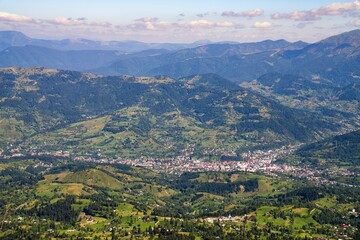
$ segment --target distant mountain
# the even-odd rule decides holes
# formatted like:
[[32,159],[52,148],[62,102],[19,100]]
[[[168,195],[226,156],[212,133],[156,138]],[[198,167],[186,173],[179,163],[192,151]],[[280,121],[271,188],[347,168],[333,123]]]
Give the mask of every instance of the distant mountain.
[[60,149],[80,153],[100,151],[111,156],[118,154],[125,156],[155,155],[162,156],[174,154],[189,145],[195,145],[199,155],[206,149],[213,149],[215,155],[219,150],[234,152],[257,148],[264,148],[317,138],[337,129],[336,125],[327,123],[318,116],[285,107],[273,101],[250,92],[225,79],[213,74],[197,75],[176,80],[165,76],[151,77],[133,77],[129,76],[107,77],[68,71],[63,71],[40,68],[9,68],[0,70],[0,133],[2,144],[13,142],[21,143],[21,147],[53,150]]
[[211,73],[215,73],[235,81],[243,81],[249,79],[254,79],[258,74],[258,72],[265,72],[273,68],[271,56],[274,52],[286,49],[296,49],[302,47],[307,44],[300,42],[294,43],[290,43],[284,40],[272,41],[268,40],[263,42],[255,43],[227,44],[211,44],[189,49],[185,49],[156,56],[151,56],[122,59],[113,63],[110,67],[95,70],[92,72],[103,74],[131,74],[154,75],[165,74],[177,78],[189,75]]
[[[98,74],[113,75],[125,74],[136,75],[169,75],[176,78],[197,74],[212,73],[216,73],[231,79],[251,79],[257,76],[257,72],[251,71],[259,61],[262,63],[262,71],[266,72],[272,68],[268,61],[261,60],[274,51],[281,49],[297,49],[307,44],[300,42],[294,43],[290,43],[284,40],[272,41],[269,40],[257,43],[247,43],[237,44],[233,43],[211,44],[198,47],[174,51],[162,49],[149,49],[139,52],[125,54],[127,53],[119,51],[91,50],[84,50],[70,51],[58,50],[63,48],[54,46],[52,42],[41,42],[36,46],[37,42],[22,35],[27,43],[36,45],[31,45],[12,47],[7,48],[0,52],[0,67],[8,67],[12,66],[27,67],[40,66],[51,68],[72,70],[93,72]],[[90,49],[93,49],[91,42],[85,45]],[[205,42],[201,41],[194,44],[200,44]],[[19,34],[9,32],[13,35]],[[64,40],[62,43],[69,42]]]
[[302,58],[306,58],[310,56],[322,57],[326,54],[330,58],[334,55],[349,55],[346,57],[352,57],[356,56],[360,54],[360,48],[359,50],[360,42],[360,30],[352,30],[354,31],[347,32],[327,38],[316,43],[307,46],[300,50],[290,50],[283,53],[284,56]]
[[6,49],[6,48],[14,46],[24,46],[28,44],[31,40],[32,39],[28,37],[22,33],[13,31],[0,31],[0,50]]
[[90,68],[99,68],[107,65],[120,58],[123,55],[115,51],[88,50],[76,51],[62,51],[49,48],[34,46],[27,46],[23,47],[11,47],[0,52],[0,67],[10,67],[15,66],[26,67],[41,66],[51,68],[86,71]]
[[353,82],[359,82],[360,71],[358,66],[360,65],[360,29],[333,36],[316,43],[307,46],[299,50],[291,50],[282,52],[280,56],[291,60],[292,66],[289,70],[291,70],[300,74],[309,76],[313,76],[327,80],[331,82],[336,86],[344,86]]
[[[239,44],[213,44],[191,49],[186,49],[150,58],[146,57],[144,58],[130,59],[126,62],[122,60],[116,62],[107,68],[98,70],[99,73],[128,73],[133,71],[133,66],[139,63],[142,67],[137,70],[138,73],[151,75],[164,74],[176,77],[182,77],[190,74],[203,73],[215,73],[232,80],[238,82],[250,81],[270,72],[277,72],[285,74],[291,74],[296,73],[311,78],[317,78],[330,83],[334,86],[345,86],[350,83],[359,81],[360,72],[358,67],[360,63],[359,51],[360,47],[358,40],[357,41],[360,30],[356,30],[331,37],[323,40],[317,43],[308,45],[302,42],[290,43],[282,40],[276,41],[264,41],[259,43]],[[134,65],[131,61],[135,61]]]
[[[267,73],[276,72],[289,75],[293,74],[327,83],[335,87],[343,87],[351,83],[359,83],[360,75],[360,49],[359,41],[360,29],[349,32],[336,35],[313,44],[307,44],[303,42],[290,43],[284,40],[273,41],[269,40],[256,43],[216,43],[201,45],[208,42],[202,41],[193,45],[178,45],[174,48],[169,45],[149,44],[145,47],[133,47],[144,44],[137,42],[106,42],[94,43],[88,40],[65,40],[60,43],[69,43],[71,47],[57,47],[53,45],[35,44],[37,40],[28,39],[21,34],[10,33],[4,34],[11,36],[11,42],[22,43],[29,40],[31,45],[37,45],[38,53],[31,46],[10,47],[0,52],[0,67],[16,66],[27,67],[40,65],[45,67],[92,72],[96,74],[111,75],[127,74],[140,76],[145,75],[166,75],[176,78],[199,74],[213,73],[236,82],[252,81]],[[95,44],[100,44],[103,49],[116,49],[111,51],[100,50],[96,51],[69,51],[65,49],[96,49]],[[55,50],[63,52],[52,52],[47,49]],[[128,53],[134,51],[145,50],[134,53]],[[74,47],[78,43],[82,47]]]
[[292,43],[282,40],[273,41],[271,40],[266,40],[266,41],[251,43],[229,44],[225,43],[217,44],[209,44],[201,46],[195,48],[187,49],[180,50],[173,54],[175,61],[180,61],[185,59],[198,58],[225,57],[225,56],[242,55],[253,54],[268,51],[282,49],[295,49],[306,46],[308,44],[302,42]]
[[118,51],[126,53],[130,53],[142,51],[150,49],[163,49],[172,51],[187,48],[191,48],[212,43],[207,40],[198,41],[193,43],[186,44],[180,43],[147,43],[136,41],[97,41],[85,39],[72,39],[56,40],[34,39],[27,36],[20,32],[12,31],[0,31],[0,51],[10,47],[23,47],[29,45],[54,49],[59,50],[67,51],[72,50],[109,50]]

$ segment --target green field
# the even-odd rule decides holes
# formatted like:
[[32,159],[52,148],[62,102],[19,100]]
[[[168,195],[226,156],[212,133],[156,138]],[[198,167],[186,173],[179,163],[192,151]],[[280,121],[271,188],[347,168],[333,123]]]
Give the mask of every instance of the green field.
[[[252,238],[267,239],[271,235],[277,239],[287,239],[287,236],[308,237],[332,237],[336,234],[345,235],[355,235],[354,227],[350,227],[346,230],[333,228],[343,223],[356,225],[356,210],[359,206],[358,192],[356,188],[350,190],[339,187],[315,186],[308,182],[241,172],[225,173],[216,172],[188,173],[178,176],[159,174],[145,168],[102,164],[98,165],[75,162],[68,162],[49,169],[47,173],[27,172],[28,166],[42,161],[38,160],[20,160],[0,164],[5,169],[17,169],[9,172],[0,171],[0,180],[3,187],[0,204],[7,203],[0,212],[3,216],[9,213],[9,219],[19,218],[19,226],[27,231],[14,232],[8,223],[4,224],[5,231],[1,233],[1,237],[26,236],[36,239],[49,235],[48,229],[56,227],[57,231],[51,234],[54,239],[58,239],[84,236],[92,238],[117,236],[122,239],[159,237],[168,234],[177,234],[198,239],[208,239],[211,234],[221,235],[224,239],[233,235],[238,239],[248,239]],[[18,191],[19,184],[27,191]],[[218,220],[230,216],[233,220]],[[7,207],[9,212],[5,213]],[[165,229],[166,233],[160,229]]]

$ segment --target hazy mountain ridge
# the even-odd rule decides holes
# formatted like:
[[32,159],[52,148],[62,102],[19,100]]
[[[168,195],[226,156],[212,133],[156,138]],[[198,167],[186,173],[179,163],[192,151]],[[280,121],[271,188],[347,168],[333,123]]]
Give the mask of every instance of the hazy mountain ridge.
[[109,73],[114,74],[127,74],[132,73],[136,74],[153,75],[165,74],[177,78],[195,74],[215,73],[235,81],[243,81],[247,79],[252,79],[259,73],[251,71],[256,67],[263,69],[264,73],[273,67],[271,61],[273,53],[281,50],[290,49],[295,49],[303,47],[306,43],[299,42],[295,43],[290,43],[284,40],[272,41],[268,40],[263,42],[253,43],[227,44],[211,44],[189,49],[185,49],[156,56],[149,56],[141,58],[130,58],[117,61],[105,68],[92,70],[97,73],[105,74]]
[[269,72],[278,72],[286,74],[291,74],[295,72],[308,78],[318,78],[328,82],[335,86],[344,86],[353,82],[358,82],[359,71],[358,67],[360,59],[359,56],[359,42],[356,40],[360,30],[355,30],[350,32],[337,35],[313,44],[293,43],[286,46],[283,41],[266,41],[252,44],[224,45],[219,45],[213,44],[191,49],[187,49],[153,57],[148,57],[132,59],[128,61],[120,60],[106,68],[101,69],[94,71],[100,73],[105,73],[108,71],[112,73],[128,73],[133,71],[133,66],[138,65],[143,66],[137,69],[137,73],[149,75],[166,74],[176,78],[188,75],[202,73],[215,73],[237,82],[251,81]]
[[293,71],[305,76],[316,78],[323,79],[331,82],[334,86],[345,86],[350,83],[359,81],[357,77],[360,75],[358,66],[360,62],[360,45],[359,40],[360,30],[353,30],[353,31],[340,34],[309,45],[300,50],[292,50],[283,52],[282,55],[286,58],[292,59]]
[[[202,61],[198,61],[190,59],[179,63],[171,63],[165,67],[156,70],[157,73],[169,70],[165,73],[180,74],[193,66],[201,72],[203,71],[204,66],[212,66],[205,70],[217,73],[232,80],[241,82],[255,79],[269,72],[277,72],[289,74],[295,73],[308,77],[319,78],[330,82],[334,85],[344,86],[352,82],[357,82],[358,80],[356,76],[360,75],[358,68],[359,64],[359,43],[356,39],[360,32],[360,30],[356,30],[347,33],[341,34],[319,42],[320,43],[311,44],[297,50],[286,50],[282,49],[271,51],[270,50],[244,56],[242,55],[235,55],[231,57],[208,59]],[[336,38],[336,44],[332,43]],[[346,46],[342,48],[339,45]],[[218,65],[210,65],[216,63]]]
[[34,66],[43,66],[51,68],[86,71],[90,66],[95,68],[110,64],[114,61],[119,58],[120,54],[116,51],[85,50],[81,51],[62,51],[54,49],[28,45],[24,47],[11,47],[4,50],[0,53],[0,63],[2,67],[23,66],[27,67]]
[[[313,44],[307,44],[301,41],[293,43],[282,40],[273,41],[269,40],[255,43],[218,43],[204,44],[207,42],[199,42],[200,46],[187,45],[179,49],[155,49],[151,47],[141,48],[145,51],[134,53],[126,53],[119,49],[115,51],[91,50],[66,51],[62,48],[51,47],[47,45],[11,47],[4,49],[0,54],[0,67],[18,66],[23,67],[41,66],[52,68],[85,71],[107,75],[119,75],[123,74],[136,75],[166,75],[177,78],[198,74],[214,73],[236,82],[243,82],[250,81],[270,72],[278,72],[284,74],[291,74],[295,73],[309,79],[312,78],[327,82],[334,86],[345,86],[351,83],[359,82],[360,47],[358,37],[360,30],[356,30],[330,37]],[[11,38],[3,41],[9,45],[11,43],[20,45],[27,41],[25,36],[18,33]],[[93,49],[90,44],[83,44],[84,49]],[[133,47],[129,46],[127,52],[131,52]],[[30,41],[26,43],[35,44]]]
[[[60,44],[80,44],[82,47],[74,47],[69,49],[75,49],[79,51],[69,51],[68,48],[54,46],[51,41],[43,40],[35,41],[18,32],[2,32],[3,38],[0,37],[0,43],[2,42],[8,47],[0,53],[0,67],[16,66],[23,67],[42,66],[52,68],[86,71],[108,75],[130,74],[141,75],[156,75],[163,74],[170,75],[177,78],[194,74],[213,73],[217,73],[232,79],[239,79],[238,73],[250,67],[243,61],[244,55],[255,54],[264,52],[291,49],[299,49],[308,44],[302,42],[290,43],[284,40],[280,40],[274,41],[268,40],[256,43],[226,43],[228,42],[208,44],[208,42],[201,41],[193,44],[186,44],[178,48],[170,47],[162,47],[161,44],[140,48],[136,51],[142,51],[142,54],[136,53],[126,54],[126,52],[134,52],[132,46],[124,46],[123,49],[117,48],[93,48],[90,40],[73,42],[69,40],[59,41],[54,41]],[[225,73],[229,70],[224,64],[235,67],[246,65],[239,71],[230,70],[230,75]],[[92,49],[111,49],[111,51],[97,50]],[[256,62],[259,60],[255,59],[249,62]],[[210,63],[203,63],[200,61],[206,61]],[[135,44],[141,44],[136,42],[131,42]],[[83,61],[84,65],[78,63]],[[168,46],[172,44],[162,44]],[[246,57],[248,62],[250,57]],[[83,41],[87,43],[82,45]],[[184,70],[189,68],[193,70]]]
[[291,50],[284,52],[284,55],[290,55],[294,54],[300,58],[304,58],[306,54],[311,54],[315,55],[319,54],[320,56],[324,54],[335,54],[333,53],[342,54],[347,54],[349,58],[359,54],[360,38],[360,30],[352,30],[354,31],[347,32],[327,38],[316,43],[305,46],[302,50]]
[[207,40],[197,41],[193,43],[186,44],[180,43],[144,43],[144,42],[128,40],[129,41],[98,41],[86,39],[71,39],[55,40],[37,39],[31,38],[20,32],[14,31],[0,31],[0,50],[15,46],[19,47],[23,47],[27,45],[31,45],[40,47],[51,48],[51,49],[67,51],[74,50],[107,50],[118,51],[126,53],[130,53],[142,51],[152,49],[163,49],[172,51],[181,49],[186,48],[190,48],[207,44],[212,43]]

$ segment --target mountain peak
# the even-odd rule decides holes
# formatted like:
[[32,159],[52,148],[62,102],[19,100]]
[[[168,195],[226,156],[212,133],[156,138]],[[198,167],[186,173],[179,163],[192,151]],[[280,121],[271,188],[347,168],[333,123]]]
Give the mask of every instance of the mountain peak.
[[17,31],[12,31],[8,30],[10,31],[0,31],[0,37],[20,37],[29,38],[26,35],[21,32]]
[[343,33],[333,36],[330,37],[320,41],[319,43],[331,44],[337,46],[339,46],[345,44],[349,44],[354,47],[356,47],[360,46],[360,29],[356,29],[348,32]]
[[31,38],[20,32],[16,31],[0,31],[0,45],[4,44],[8,44],[10,46],[15,46],[24,45],[28,43],[31,39]]

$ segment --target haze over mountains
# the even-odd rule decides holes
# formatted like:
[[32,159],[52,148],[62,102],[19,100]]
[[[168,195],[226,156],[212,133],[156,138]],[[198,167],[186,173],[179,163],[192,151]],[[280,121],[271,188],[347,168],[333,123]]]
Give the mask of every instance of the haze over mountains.
[[[268,40],[256,43],[217,43],[207,44],[203,42],[190,45],[148,44],[130,42],[117,42],[105,43],[87,40],[72,41],[68,40],[59,41],[35,40],[17,32],[2,32],[0,43],[3,49],[0,53],[0,67],[18,66],[23,67],[42,66],[51,68],[91,72],[96,74],[113,75],[127,74],[134,75],[166,75],[176,78],[197,74],[214,73],[237,82],[251,81],[268,72],[295,73],[307,78],[317,78],[322,81],[326,81],[335,86],[342,86],[357,81],[359,74],[359,48],[360,30],[356,30],[328,38],[313,44],[309,44],[302,42],[291,43],[284,40],[272,41]],[[127,54],[121,51],[128,49]]]
[[53,40],[37,39],[31,38],[20,32],[14,31],[0,31],[0,51],[9,47],[22,47],[30,45],[66,51],[71,50],[113,50],[122,52],[126,53],[137,52],[146,50],[150,49],[154,49],[177,50],[185,48],[190,48],[202,45],[212,43],[207,40],[200,40],[193,43],[188,44],[164,43],[147,43],[136,41],[98,41],[86,39],[75,39]]

